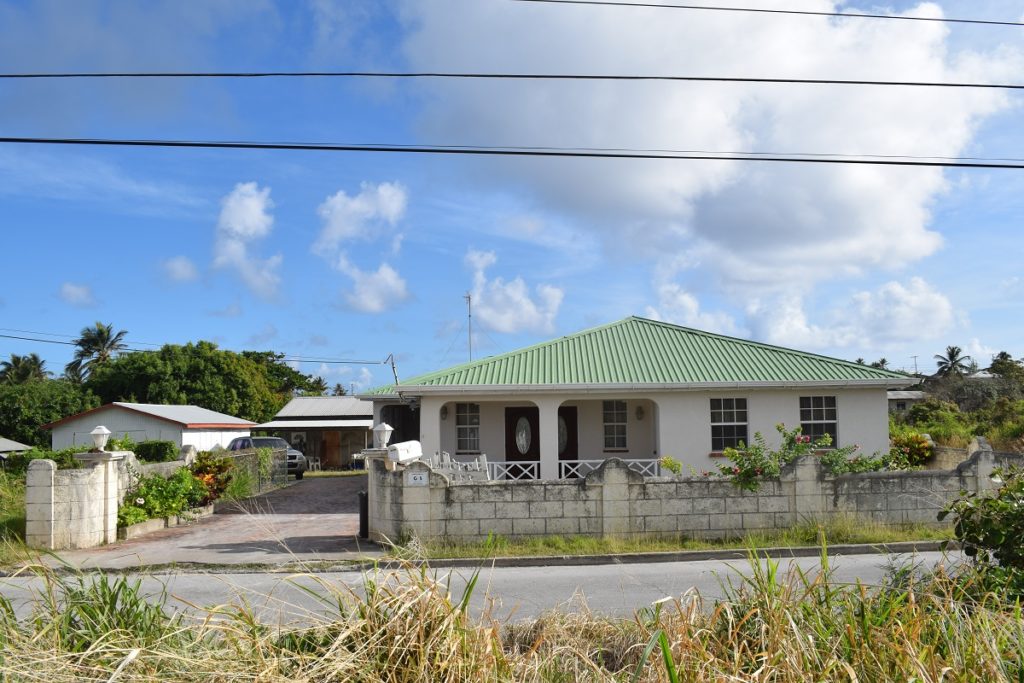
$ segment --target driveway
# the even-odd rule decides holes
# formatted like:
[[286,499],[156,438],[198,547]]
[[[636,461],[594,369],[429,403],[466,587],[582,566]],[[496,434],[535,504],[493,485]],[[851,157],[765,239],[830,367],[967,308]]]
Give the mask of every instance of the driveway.
[[288,486],[219,510],[217,514],[186,526],[170,528],[139,538],[88,550],[63,552],[51,564],[63,562],[79,568],[124,568],[145,565],[187,564],[197,565],[283,564],[301,561],[340,561],[380,554],[376,546],[358,539],[358,509],[357,492],[366,488],[366,479],[364,475],[348,477],[307,477]]

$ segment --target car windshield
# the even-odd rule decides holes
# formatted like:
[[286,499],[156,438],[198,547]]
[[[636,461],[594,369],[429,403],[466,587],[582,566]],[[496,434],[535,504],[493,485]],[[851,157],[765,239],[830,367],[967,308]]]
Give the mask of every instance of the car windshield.
[[289,448],[288,444],[284,439],[275,437],[255,437],[253,440],[254,447],[261,448]]

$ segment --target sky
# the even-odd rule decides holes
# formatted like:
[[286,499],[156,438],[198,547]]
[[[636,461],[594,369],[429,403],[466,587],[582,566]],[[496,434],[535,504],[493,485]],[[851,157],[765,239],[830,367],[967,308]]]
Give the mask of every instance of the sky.
[[[4,247],[0,334],[68,341],[97,320],[124,330],[133,349],[207,339],[231,350],[274,350],[301,359],[295,367],[356,392],[391,380],[390,354],[400,379],[464,362],[470,354],[465,294],[473,296],[473,358],[496,354],[635,315],[852,360],[886,358],[892,368],[933,372],[935,354],[957,344],[984,367],[998,350],[1024,356],[1024,237],[1024,171],[702,161],[443,156],[356,152],[70,147],[0,144],[0,226]],[[1024,66],[1024,28],[921,22],[525,3],[506,0],[114,2],[0,1],[0,63],[7,72],[134,71],[361,70],[678,75],[1018,83]],[[307,79],[0,81],[0,136],[693,150],[737,152],[1024,158],[1021,96],[1013,91],[718,83],[512,81]],[[1024,21],[1018,1],[873,2],[824,0],[759,0],[746,6]],[[68,345],[0,338],[0,357],[37,352],[57,374],[71,358]]]

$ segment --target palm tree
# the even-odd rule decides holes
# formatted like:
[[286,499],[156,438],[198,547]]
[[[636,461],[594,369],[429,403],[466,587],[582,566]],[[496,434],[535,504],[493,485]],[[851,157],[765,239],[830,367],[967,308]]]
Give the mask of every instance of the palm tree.
[[871,363],[870,367],[878,369],[888,369],[888,360],[883,357],[878,360]]
[[328,390],[328,386],[325,380],[319,376],[315,376],[307,382],[307,386],[304,395],[311,396],[322,396],[326,394]]
[[46,379],[51,373],[45,369],[45,362],[36,353],[25,355],[11,354],[10,360],[0,362],[0,381],[10,384],[23,384],[28,382]]
[[938,369],[937,374],[944,377],[952,375],[961,376],[967,372],[973,359],[968,355],[963,354],[962,349],[957,346],[947,346],[945,355],[937,354],[934,357],[937,362]]
[[123,340],[128,331],[122,330],[115,333],[111,324],[105,325],[97,321],[94,327],[83,328],[78,339],[74,340],[74,344],[78,347],[75,353],[74,358],[66,367],[65,373],[71,376],[85,377],[98,367],[108,362],[127,346]]
[[340,383],[336,383],[333,389],[332,394],[334,396],[345,396],[347,393],[345,387]]

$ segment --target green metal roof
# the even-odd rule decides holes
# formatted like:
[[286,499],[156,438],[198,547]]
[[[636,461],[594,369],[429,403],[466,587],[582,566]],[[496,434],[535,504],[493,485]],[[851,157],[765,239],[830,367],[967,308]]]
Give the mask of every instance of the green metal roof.
[[402,382],[372,390],[368,395],[390,395],[399,391],[430,387],[541,386],[564,385],[694,385],[750,383],[767,384],[850,382],[899,385],[901,380],[911,379],[907,375],[838,359],[706,332],[637,317],[630,318],[515,351],[411,378]]

